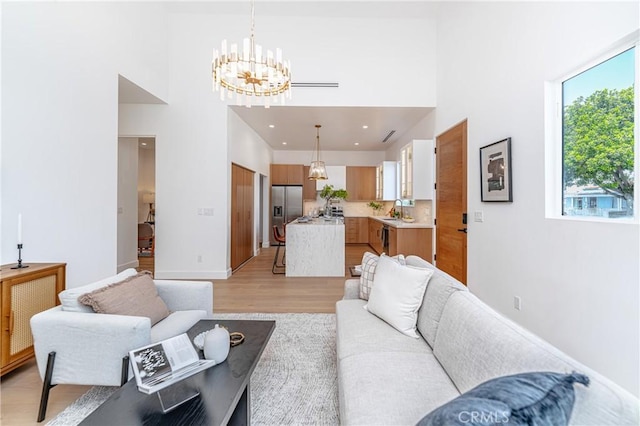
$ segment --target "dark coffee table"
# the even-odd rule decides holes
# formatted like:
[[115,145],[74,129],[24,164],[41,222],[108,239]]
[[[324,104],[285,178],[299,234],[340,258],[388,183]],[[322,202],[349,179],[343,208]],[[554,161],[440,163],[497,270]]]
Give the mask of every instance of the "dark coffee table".
[[[265,347],[275,327],[275,321],[231,320],[214,320],[201,320],[187,332],[191,340],[201,332],[212,329],[216,323],[228,327],[230,332],[242,332],[245,336],[245,341],[241,344],[231,348],[227,361],[196,374],[168,388],[169,391],[175,386],[197,390],[201,394],[167,413],[163,413],[157,394],[148,395],[138,391],[134,379],[130,380],[113,394],[97,409],[82,421],[81,425],[220,425],[250,425],[250,378]],[[202,351],[198,351],[202,359]]]

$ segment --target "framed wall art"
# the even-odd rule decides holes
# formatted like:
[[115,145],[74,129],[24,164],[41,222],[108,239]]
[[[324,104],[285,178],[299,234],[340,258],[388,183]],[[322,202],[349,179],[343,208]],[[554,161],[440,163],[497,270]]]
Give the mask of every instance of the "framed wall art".
[[507,138],[480,148],[481,192],[481,201],[486,202],[512,202],[512,182],[511,151],[511,138]]

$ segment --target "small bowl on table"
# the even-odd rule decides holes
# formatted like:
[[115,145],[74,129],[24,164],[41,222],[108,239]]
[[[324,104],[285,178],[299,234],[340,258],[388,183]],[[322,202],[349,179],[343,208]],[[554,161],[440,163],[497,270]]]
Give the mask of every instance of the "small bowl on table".
[[411,223],[415,222],[415,218],[402,218],[403,223],[404,222]]

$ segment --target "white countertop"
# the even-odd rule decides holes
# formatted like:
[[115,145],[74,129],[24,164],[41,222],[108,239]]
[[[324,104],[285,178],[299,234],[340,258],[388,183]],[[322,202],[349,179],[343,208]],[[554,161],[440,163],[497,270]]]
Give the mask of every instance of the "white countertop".
[[388,217],[382,216],[369,216],[369,218],[379,221],[379,222],[387,224],[392,227],[397,228],[410,228],[408,229],[415,228],[433,228],[433,224],[425,222],[405,222],[401,220],[397,219],[392,219]]
[[323,218],[314,218],[306,222],[301,222],[297,219],[287,224],[287,226],[296,225],[307,226],[311,225],[328,226],[335,226],[337,225],[344,226],[344,222],[341,220],[335,218],[331,218],[331,220],[326,220]]

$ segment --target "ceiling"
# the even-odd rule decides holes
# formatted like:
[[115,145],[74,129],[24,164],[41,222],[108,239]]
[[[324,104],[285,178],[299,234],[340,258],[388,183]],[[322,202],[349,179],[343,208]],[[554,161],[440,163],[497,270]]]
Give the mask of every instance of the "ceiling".
[[[410,129],[435,109],[428,107],[345,107],[273,106],[269,108],[259,107],[248,108],[240,106],[229,107],[275,150],[303,150],[307,151],[315,149],[316,133],[315,125],[320,123],[320,150],[339,151],[384,151]],[[119,103],[154,104],[164,104],[164,102],[122,76],[119,76]],[[387,138],[391,131],[395,132]]]
[[[384,151],[431,112],[434,108],[420,107],[306,107],[282,106],[267,108],[260,107],[248,108],[240,106],[229,107],[275,150],[314,150],[316,139],[316,124],[320,124],[320,150],[337,151]],[[384,142],[382,141],[394,130],[396,131]]]

